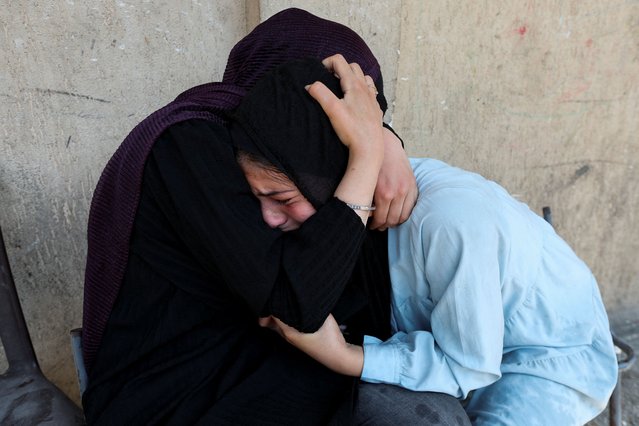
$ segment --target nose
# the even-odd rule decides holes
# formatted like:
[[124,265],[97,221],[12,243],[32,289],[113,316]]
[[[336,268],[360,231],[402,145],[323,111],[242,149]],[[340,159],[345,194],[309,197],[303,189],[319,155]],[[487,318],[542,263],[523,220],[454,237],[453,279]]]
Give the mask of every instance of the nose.
[[285,223],[287,218],[285,214],[273,207],[264,205],[262,207],[262,215],[264,220],[270,228],[276,228]]

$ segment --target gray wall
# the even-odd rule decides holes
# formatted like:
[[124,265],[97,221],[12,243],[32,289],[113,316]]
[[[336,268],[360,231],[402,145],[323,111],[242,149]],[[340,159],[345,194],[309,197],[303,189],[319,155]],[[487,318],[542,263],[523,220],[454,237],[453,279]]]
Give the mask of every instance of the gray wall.
[[[208,1],[204,0],[126,1],[0,1],[0,121],[0,219],[24,311],[44,374],[78,400],[67,332],[81,323],[86,218],[92,192],[103,165],[135,123],[188,87],[220,78],[229,48],[257,23],[285,7],[296,6],[352,27],[367,40],[382,64],[391,109],[387,117],[404,138],[410,155],[435,157],[493,178],[538,212],[544,204],[552,206],[558,230],[597,275],[607,308],[611,311],[639,304],[639,226],[639,26],[639,2],[610,0],[497,2],[334,0]],[[0,353],[0,372],[7,367]]]

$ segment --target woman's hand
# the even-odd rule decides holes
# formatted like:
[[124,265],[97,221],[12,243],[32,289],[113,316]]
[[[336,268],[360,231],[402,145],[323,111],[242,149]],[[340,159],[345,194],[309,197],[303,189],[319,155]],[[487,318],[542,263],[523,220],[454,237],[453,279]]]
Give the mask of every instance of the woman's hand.
[[276,331],[290,343],[330,369],[340,374],[359,377],[363,368],[363,348],[346,342],[337,323],[332,315],[329,315],[320,329],[314,333],[302,333],[284,323],[277,318],[272,316],[260,319],[259,324],[263,327],[267,327]]
[[372,78],[364,74],[360,66],[355,63],[347,63],[342,55],[336,54],[321,61],[327,69],[339,78],[341,88],[344,94],[343,98],[339,98],[321,82],[316,82],[306,87],[309,94],[318,101],[329,118],[333,127],[343,144],[351,150],[356,150],[360,153],[367,152],[374,153],[381,159],[383,154],[382,119],[383,114],[376,99],[377,92]]
[[368,224],[370,228],[382,231],[390,227],[396,226],[406,221],[410,215],[418,197],[418,191],[414,174],[400,140],[390,130],[383,128],[384,144],[384,158],[375,189],[374,200],[376,207],[371,220]]
[[[348,64],[342,55],[338,54],[325,59],[323,63],[327,69],[338,76],[344,95],[342,99],[337,98],[322,82],[317,82],[307,87],[309,92],[320,104],[329,118],[339,138],[350,149],[349,168],[364,167],[368,170],[379,170],[375,180],[374,199],[370,200],[365,196],[360,196],[365,202],[356,202],[353,198],[359,196],[345,191],[334,194],[339,198],[352,204],[368,205],[374,201],[376,208],[369,225],[373,229],[384,230],[389,227],[397,226],[407,220],[414,206],[418,193],[414,176],[406,155],[397,137],[391,132],[381,126],[383,114],[376,100],[377,93],[372,77],[364,75],[358,64]],[[368,213],[358,212],[365,225],[368,220]]]
[[[348,64],[340,54],[324,59],[323,64],[340,79],[340,85],[344,94],[343,98],[339,98],[320,81],[307,86],[308,93],[318,101],[329,118],[334,129],[342,142],[349,150],[349,157],[346,171],[334,194],[339,199],[353,206],[372,206],[373,196],[384,154],[384,146],[382,120],[382,112],[376,99],[376,90],[371,77],[364,75],[359,65],[354,63]],[[354,207],[354,211],[365,226],[371,211]]]

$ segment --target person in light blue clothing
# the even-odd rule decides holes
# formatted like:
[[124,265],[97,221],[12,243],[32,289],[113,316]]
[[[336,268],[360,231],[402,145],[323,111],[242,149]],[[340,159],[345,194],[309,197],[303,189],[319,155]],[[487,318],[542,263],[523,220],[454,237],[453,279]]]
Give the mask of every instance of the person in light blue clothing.
[[364,342],[362,380],[374,383],[388,383],[419,391],[437,391],[468,399],[467,411],[476,424],[557,425],[583,424],[603,410],[616,382],[617,364],[606,315],[595,279],[589,269],[548,223],[492,181],[433,159],[410,159],[421,195],[407,223],[389,230],[389,260],[392,283],[392,327],[397,333],[385,343],[368,336]]
[[[493,181],[433,159],[410,159],[419,189],[419,198],[407,222],[388,231],[388,265],[392,283],[391,306],[392,337],[385,341],[366,335],[362,346],[347,344],[335,319],[330,315],[318,332],[303,334],[272,317],[261,319],[261,324],[275,329],[290,342],[326,366],[342,374],[362,377],[362,388],[391,385],[418,392],[440,392],[464,401],[466,414],[474,425],[581,425],[603,411],[617,379],[617,362],[605,311],[594,275],[550,225]],[[299,96],[292,94],[290,103],[282,102],[282,92],[278,89],[276,110],[253,115],[255,120],[245,124],[255,147],[251,155],[240,154],[237,159],[262,207],[263,218],[270,226],[293,232],[316,211],[309,201],[325,176],[316,176],[315,184],[304,168],[304,161],[312,161],[314,170],[325,161],[327,173],[341,173],[343,186],[349,174],[359,172],[346,191],[342,186],[333,192],[365,222],[371,210],[372,193],[384,139],[398,139],[388,128],[382,129],[378,116],[361,114],[349,98],[349,88],[344,88],[345,96],[316,81],[306,89],[326,112],[336,133],[333,144],[345,144],[348,168],[330,172],[334,158],[326,157],[314,137],[292,138],[282,129],[282,137],[269,137],[262,130],[304,125],[287,121],[286,114],[298,109]],[[335,63],[328,67],[344,81],[346,73],[358,73],[357,67]],[[287,156],[289,144],[295,144],[297,152],[307,152],[310,157],[301,161]],[[263,101],[247,95],[244,106]],[[369,102],[365,96],[355,101]],[[288,87],[294,93],[301,88]],[[310,95],[305,102],[314,102]]]

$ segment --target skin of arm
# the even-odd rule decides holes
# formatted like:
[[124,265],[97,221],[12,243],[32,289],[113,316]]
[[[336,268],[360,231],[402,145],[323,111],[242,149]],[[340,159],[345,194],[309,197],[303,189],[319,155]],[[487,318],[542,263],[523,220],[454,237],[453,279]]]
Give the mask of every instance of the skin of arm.
[[[372,204],[373,197],[384,155],[384,143],[382,121],[382,112],[376,100],[376,89],[370,76],[365,76],[358,64],[346,62],[342,55],[338,54],[325,59],[322,64],[339,78],[344,95],[341,99],[336,96],[320,81],[307,86],[308,93],[318,101],[329,118],[336,133],[342,142],[349,150],[349,158],[346,171],[334,194],[339,199],[350,204],[368,206]],[[369,217],[369,211],[355,210],[365,226]]]
[[[361,167],[365,167],[367,173],[373,173],[378,157],[365,158],[369,155],[378,155],[370,151],[365,151],[368,147],[364,144],[357,144],[360,140],[365,144],[366,138],[378,133],[380,120],[372,123],[373,127],[353,127],[354,124],[370,113],[381,114],[377,102],[369,102],[376,97],[373,80],[368,76],[364,76],[358,64],[348,64],[342,56],[338,54],[325,59],[323,63],[328,69],[340,77],[345,94],[344,99],[338,99],[321,83],[316,83],[307,87],[310,93],[323,107],[340,138],[351,151],[348,170],[352,175],[358,175],[362,173]],[[399,139],[388,129],[382,128],[383,149],[382,162],[378,171],[374,189],[374,201],[376,208],[369,222],[370,228],[382,231],[400,224],[407,220],[417,200],[418,192],[412,169]],[[359,130],[354,141],[355,145],[351,146],[350,134],[353,134],[353,129]],[[344,188],[344,195],[348,197],[352,187]],[[361,184],[361,189],[365,194],[370,188]],[[360,214],[365,223],[369,214]],[[371,111],[363,106],[374,107],[375,111]],[[354,204],[359,203],[343,199]],[[366,89],[361,85],[366,83]],[[362,199],[368,198],[362,194]],[[340,195],[335,195],[341,199]]]
[[338,324],[332,315],[330,314],[320,329],[314,333],[302,333],[274,317],[261,318],[259,322],[261,326],[270,328],[277,332],[288,342],[332,370],[340,374],[357,377],[361,376],[364,363],[364,354],[362,346],[346,343]]

